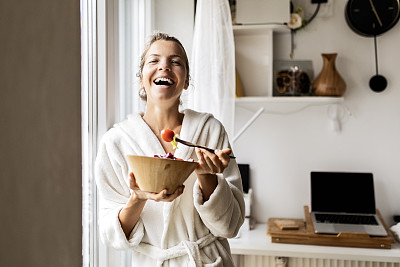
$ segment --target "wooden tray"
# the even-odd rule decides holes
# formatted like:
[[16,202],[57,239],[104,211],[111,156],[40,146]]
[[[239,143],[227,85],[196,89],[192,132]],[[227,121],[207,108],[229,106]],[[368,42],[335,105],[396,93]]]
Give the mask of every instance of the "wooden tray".
[[[269,218],[267,226],[267,235],[271,236],[272,243],[306,244],[309,245],[334,246],[349,247],[368,248],[391,249],[391,244],[395,243],[394,237],[383,220],[379,210],[377,210],[377,216],[381,219],[388,234],[388,237],[371,237],[365,233],[343,232],[337,235],[319,234],[314,233],[311,217],[308,206],[304,206],[305,220],[301,219],[275,218]],[[299,226],[299,228],[294,230],[281,230],[275,222],[277,220],[291,220]]]

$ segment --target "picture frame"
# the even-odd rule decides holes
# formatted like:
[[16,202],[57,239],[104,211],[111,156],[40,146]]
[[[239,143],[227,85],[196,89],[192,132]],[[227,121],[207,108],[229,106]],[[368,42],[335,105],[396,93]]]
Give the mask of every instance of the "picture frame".
[[275,60],[273,63],[273,96],[312,96],[312,84],[314,77],[313,65],[311,60]]

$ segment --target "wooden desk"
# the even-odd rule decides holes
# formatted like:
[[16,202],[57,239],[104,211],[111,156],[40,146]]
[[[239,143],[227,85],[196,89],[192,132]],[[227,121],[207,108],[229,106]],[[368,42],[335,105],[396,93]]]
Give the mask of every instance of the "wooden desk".
[[279,256],[284,257],[309,258],[334,259],[343,260],[371,261],[378,262],[389,262],[400,263],[400,243],[393,244],[391,249],[350,248],[344,247],[321,246],[309,245],[287,244],[271,243],[271,239],[266,235],[267,229],[266,224],[257,224],[254,230],[248,231],[241,231],[240,236],[237,238],[229,239],[232,254],[237,255]]
[[[272,243],[300,244],[309,245],[315,245],[338,246],[344,247],[367,248],[390,249],[395,240],[393,235],[383,220],[379,210],[377,210],[377,215],[380,219],[388,235],[383,237],[370,237],[367,233],[347,232],[339,233],[338,235],[322,234],[317,234],[315,233],[311,216],[308,206],[304,206],[304,211],[305,219],[295,219],[273,218],[269,218],[267,226],[267,235],[272,237]],[[297,229],[287,230],[282,230],[276,223],[276,221],[285,221],[293,222],[291,226],[296,225]]]

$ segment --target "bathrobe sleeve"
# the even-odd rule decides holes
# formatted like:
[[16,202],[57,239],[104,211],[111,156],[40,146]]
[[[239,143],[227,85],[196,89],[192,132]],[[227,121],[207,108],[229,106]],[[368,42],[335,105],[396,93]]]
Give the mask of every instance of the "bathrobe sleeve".
[[130,192],[127,180],[128,167],[124,158],[122,149],[123,143],[122,138],[119,137],[117,130],[112,129],[103,136],[100,144],[96,160],[95,169],[95,175],[97,187],[100,195],[99,223],[100,235],[103,243],[116,249],[128,249],[138,245],[144,236],[144,228],[141,219],[137,222],[128,239],[126,237],[122,229],[118,216],[119,212],[128,200],[130,196]]
[[[239,169],[235,159],[231,159],[229,164],[222,174],[217,174],[218,185],[210,197],[209,200],[203,203],[203,196],[197,180],[194,186],[193,194],[195,207],[204,223],[209,229],[212,234],[219,237],[231,238],[237,235],[240,228],[244,221],[245,208],[242,185]],[[204,125],[201,135],[199,139],[201,143],[204,143],[210,147],[221,149],[230,147],[227,135],[224,128],[220,122],[211,116]]]

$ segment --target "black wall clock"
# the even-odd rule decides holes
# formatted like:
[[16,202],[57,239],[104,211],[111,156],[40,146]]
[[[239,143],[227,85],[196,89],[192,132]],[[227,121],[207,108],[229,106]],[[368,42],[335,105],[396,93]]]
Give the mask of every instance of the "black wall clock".
[[345,11],[346,22],[353,31],[358,34],[365,37],[374,37],[376,70],[376,75],[371,78],[369,82],[369,85],[372,90],[376,92],[381,92],[387,87],[387,81],[385,77],[378,74],[378,67],[377,44],[376,37],[386,32],[395,26],[400,17],[400,7],[399,0],[349,0],[346,6]]
[[368,37],[377,36],[386,32],[392,28],[399,21],[400,15],[400,9],[399,0],[349,0],[346,6],[345,14],[346,20],[351,29],[360,35]]

